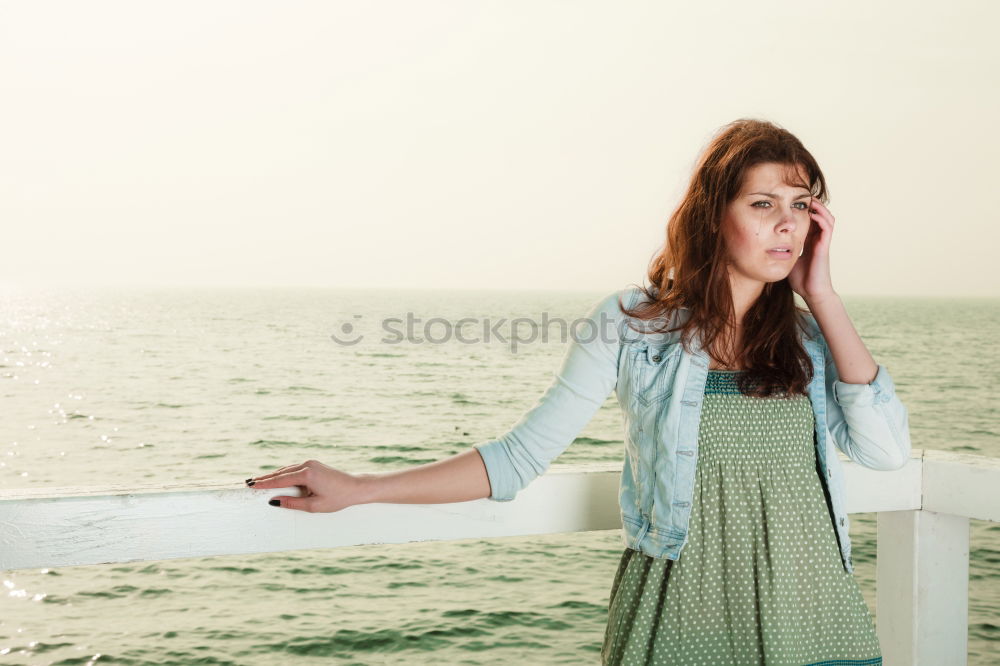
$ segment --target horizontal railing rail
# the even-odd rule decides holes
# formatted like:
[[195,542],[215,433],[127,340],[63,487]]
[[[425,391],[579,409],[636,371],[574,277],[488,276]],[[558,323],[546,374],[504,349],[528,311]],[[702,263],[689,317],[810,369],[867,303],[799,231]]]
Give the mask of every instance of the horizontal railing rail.
[[[0,570],[72,566],[286,551],[383,543],[486,538],[621,529],[618,499],[621,463],[578,465],[555,464],[508,503],[484,499],[446,504],[364,504],[325,514],[272,508],[266,501],[276,495],[299,495],[298,488],[252,489],[237,481],[136,486],[0,489]],[[969,540],[969,518],[1000,522],[1000,459],[941,451],[915,449],[905,467],[891,472],[874,471],[844,459],[848,513],[877,512],[877,627],[886,665],[965,664],[967,651]]]

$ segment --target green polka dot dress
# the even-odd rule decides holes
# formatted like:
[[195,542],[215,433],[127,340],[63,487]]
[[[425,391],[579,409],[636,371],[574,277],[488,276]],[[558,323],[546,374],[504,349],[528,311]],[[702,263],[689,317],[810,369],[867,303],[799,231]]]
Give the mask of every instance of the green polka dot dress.
[[845,570],[817,468],[814,445],[814,417],[808,395],[755,398],[738,392],[735,371],[709,370],[699,430],[698,458],[688,537],[678,560],[655,558],[627,547],[622,555],[613,582],[601,662],[606,665],[737,666],[871,665],[883,662],[871,615],[854,576]]

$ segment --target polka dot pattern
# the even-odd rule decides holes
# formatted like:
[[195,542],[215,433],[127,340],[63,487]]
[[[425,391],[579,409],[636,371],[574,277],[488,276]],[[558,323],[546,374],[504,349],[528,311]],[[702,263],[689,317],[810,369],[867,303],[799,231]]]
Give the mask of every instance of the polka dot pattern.
[[881,650],[869,610],[853,574],[843,568],[835,530],[817,469],[813,437],[814,417],[808,396],[775,395],[764,399],[741,394],[736,385],[736,371],[709,370],[699,430],[698,459],[688,536],[678,560],[655,558],[626,547],[613,581],[602,655],[603,665],[742,666],[757,664],[797,666],[882,664]]

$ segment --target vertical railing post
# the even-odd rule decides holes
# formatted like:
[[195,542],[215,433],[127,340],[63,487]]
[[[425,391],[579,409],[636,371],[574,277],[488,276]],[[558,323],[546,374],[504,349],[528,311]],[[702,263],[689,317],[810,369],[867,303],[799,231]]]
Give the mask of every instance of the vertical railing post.
[[962,666],[967,663],[968,637],[969,517],[923,510],[881,511],[877,515],[876,624],[886,666]]

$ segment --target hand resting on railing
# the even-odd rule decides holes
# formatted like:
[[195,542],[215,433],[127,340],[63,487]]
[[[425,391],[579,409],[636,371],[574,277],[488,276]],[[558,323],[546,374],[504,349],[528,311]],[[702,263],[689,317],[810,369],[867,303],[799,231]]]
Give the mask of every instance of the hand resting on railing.
[[335,512],[353,505],[368,503],[411,503],[424,504],[460,502],[489,497],[491,492],[485,465],[478,451],[474,447],[449,458],[398,471],[375,474],[350,474],[313,460],[280,468],[269,473],[247,479],[246,484],[254,488],[286,488],[298,485],[302,490],[303,497],[277,496],[271,499],[272,505],[311,512]]

